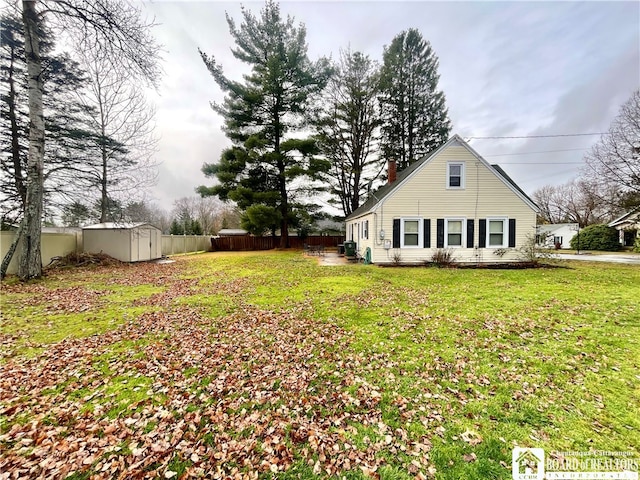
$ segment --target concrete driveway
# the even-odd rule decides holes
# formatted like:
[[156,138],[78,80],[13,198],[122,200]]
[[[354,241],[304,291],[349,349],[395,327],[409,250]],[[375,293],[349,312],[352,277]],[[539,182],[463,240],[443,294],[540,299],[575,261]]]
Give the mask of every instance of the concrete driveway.
[[599,262],[605,262],[629,264],[633,264],[640,265],[640,255],[628,254],[608,254],[596,255],[587,253],[583,254],[571,254],[555,253],[550,256],[555,259],[568,260],[590,261]]

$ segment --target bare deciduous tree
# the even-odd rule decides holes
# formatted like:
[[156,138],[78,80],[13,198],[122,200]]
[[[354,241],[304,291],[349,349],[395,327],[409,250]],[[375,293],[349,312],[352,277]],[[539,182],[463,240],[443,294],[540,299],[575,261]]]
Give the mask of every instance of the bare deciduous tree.
[[[175,219],[189,218],[198,221],[202,228],[203,234],[216,234],[221,228],[226,218],[228,222],[233,220],[233,213],[235,209],[217,198],[213,197],[194,197],[184,197],[175,201],[172,216]],[[235,219],[232,226],[239,226],[239,219]]]
[[602,136],[598,143],[597,142],[585,156],[587,166],[586,175],[600,184],[608,183],[617,187],[621,194],[640,193],[640,90],[636,90],[628,101],[622,106],[618,115],[613,121],[607,134]]
[[600,186],[585,179],[576,179],[562,185],[546,185],[535,191],[532,196],[540,208],[540,215],[547,223],[563,223],[567,222],[578,223],[581,227],[609,220],[613,214],[608,207],[611,202],[604,200],[616,194],[610,190],[602,190]]
[[100,222],[112,221],[108,206],[112,199],[136,201],[147,187],[155,183],[157,175],[157,165],[153,159],[157,144],[157,139],[154,135],[154,124],[155,108],[149,105],[142,90],[133,82],[127,81],[127,72],[114,70],[113,66],[96,52],[89,50],[78,50],[77,54],[83,67],[87,72],[89,82],[87,88],[77,92],[80,102],[87,107],[87,124],[95,140],[94,147],[97,151],[96,161],[85,164],[82,174],[90,189],[97,188],[100,208]]
[[379,94],[380,74],[380,67],[362,52],[341,51],[340,61],[334,67],[334,73],[328,84],[322,99],[321,116],[316,122],[322,152],[331,162],[330,191],[340,205],[345,216],[349,215],[359,207],[360,202],[367,193],[367,188],[380,174],[383,166],[378,152],[379,128],[381,121],[377,98]]
[[4,275],[18,243],[22,246],[18,267],[18,275],[21,280],[40,277],[42,273],[41,250],[41,228],[43,209],[45,142],[45,129],[43,109],[44,82],[42,72],[42,59],[40,53],[40,27],[45,17],[50,19],[54,28],[75,29],[82,33],[83,46],[97,51],[115,67],[124,68],[130,74],[155,86],[159,76],[158,60],[159,48],[149,32],[152,24],[141,17],[139,9],[124,0],[64,0],[46,1],[22,0],[21,11],[25,37],[25,53],[28,75],[29,137],[24,216],[14,241],[2,264],[0,275]]

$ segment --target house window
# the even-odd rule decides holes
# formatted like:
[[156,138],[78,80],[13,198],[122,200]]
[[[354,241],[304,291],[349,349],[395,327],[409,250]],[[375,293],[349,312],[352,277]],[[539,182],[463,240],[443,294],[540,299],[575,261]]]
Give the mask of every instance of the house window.
[[416,218],[417,219],[403,219],[402,224],[401,239],[402,237],[402,247],[419,247],[421,239],[421,233],[420,228],[421,220]]
[[487,243],[488,247],[501,248],[506,246],[507,219],[493,219],[487,219],[488,226],[487,237]]
[[553,243],[555,245],[560,244],[558,245],[562,245],[563,241],[563,237],[561,236],[554,236]]
[[447,164],[447,188],[464,188],[464,163],[455,163],[451,162]]
[[445,247],[463,247],[463,235],[464,219],[447,219],[445,223]]
[[368,220],[367,220],[362,223],[362,238],[364,239],[368,239],[369,235],[369,229]]

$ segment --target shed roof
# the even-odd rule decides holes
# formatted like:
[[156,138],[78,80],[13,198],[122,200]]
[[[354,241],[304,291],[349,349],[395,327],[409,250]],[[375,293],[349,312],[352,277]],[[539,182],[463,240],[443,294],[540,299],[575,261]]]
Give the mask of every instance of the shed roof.
[[158,228],[146,222],[130,223],[132,222],[105,222],[83,227],[83,230],[109,230],[124,229],[128,230],[138,228],[144,226],[148,226],[154,228]]
[[466,142],[462,139],[459,135],[455,134],[443,145],[426,156],[417,161],[399,173],[395,182],[383,186],[374,193],[372,193],[365,203],[348,216],[347,220],[358,217],[368,212],[402,184],[406,179],[428,162],[432,158],[446,148],[456,144],[464,147],[490,170],[511,189],[514,193],[520,197],[532,208],[537,211],[539,210],[538,206],[534,202],[506,173],[502,168],[496,165],[491,165],[483,158]]

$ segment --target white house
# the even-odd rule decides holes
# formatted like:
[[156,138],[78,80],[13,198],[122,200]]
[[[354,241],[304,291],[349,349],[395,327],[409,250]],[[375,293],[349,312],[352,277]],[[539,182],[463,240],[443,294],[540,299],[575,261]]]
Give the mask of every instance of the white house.
[[562,223],[560,224],[545,224],[537,226],[536,237],[536,244],[542,247],[551,248],[555,248],[556,245],[560,245],[560,248],[565,249],[570,248],[571,239],[577,234],[579,226],[577,223]]
[[518,251],[536,232],[536,215],[538,208],[535,204],[500,167],[488,163],[458,135],[454,135],[437,150],[410,166],[395,177],[395,164],[390,161],[389,183],[373,193],[367,201],[346,219],[346,240],[355,241],[358,253],[364,256],[369,248],[372,263],[382,264],[400,261],[404,263],[421,263],[429,260],[438,249],[451,249],[455,261],[461,263],[492,263],[520,261],[522,257]]
[[640,205],[608,224],[608,226],[616,228],[619,232],[620,244],[623,246],[633,246],[636,238],[640,238]]

